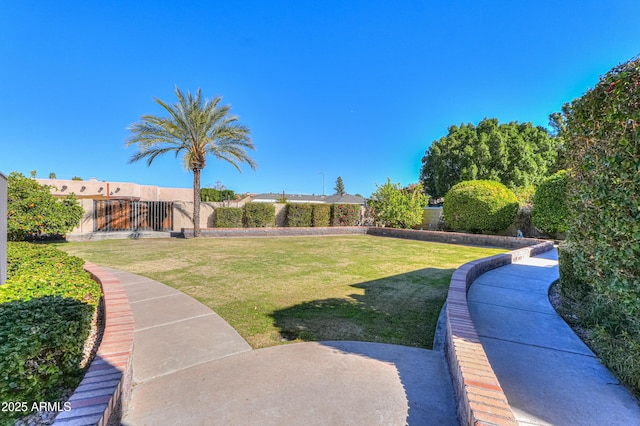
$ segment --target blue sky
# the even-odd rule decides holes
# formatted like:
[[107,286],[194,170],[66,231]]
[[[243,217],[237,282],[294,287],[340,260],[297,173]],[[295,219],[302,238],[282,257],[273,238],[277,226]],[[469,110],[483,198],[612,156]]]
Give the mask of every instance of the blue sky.
[[174,187],[192,187],[192,177],[172,155],[157,160],[148,168],[145,163],[127,164],[135,149],[124,147],[128,126],[146,114],[163,114],[152,98],[156,97],[173,104],[175,84],[184,91],[202,88],[205,97],[220,96],[250,129],[257,149],[251,153],[260,166],[256,172],[244,166],[243,173],[211,157],[202,175],[203,186],[212,186],[218,181],[237,192],[322,193],[323,179],[326,194],[332,193],[336,178],[342,176],[347,192],[369,195],[388,178],[406,185],[417,181],[422,157],[432,142],[447,134],[449,125],[479,121],[485,117],[548,126],[548,115],[592,87],[610,68],[640,54],[640,1],[553,1],[298,1],[176,2],[166,1],[20,1],[5,2],[0,13],[0,123],[0,172],[38,170],[38,178],[53,172],[60,178],[80,177]]

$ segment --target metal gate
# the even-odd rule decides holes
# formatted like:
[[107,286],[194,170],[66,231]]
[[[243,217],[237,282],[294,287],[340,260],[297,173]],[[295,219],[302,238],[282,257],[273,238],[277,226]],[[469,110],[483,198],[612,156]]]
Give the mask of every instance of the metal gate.
[[94,232],[131,231],[173,231],[173,202],[161,201],[140,201],[118,200],[94,200]]

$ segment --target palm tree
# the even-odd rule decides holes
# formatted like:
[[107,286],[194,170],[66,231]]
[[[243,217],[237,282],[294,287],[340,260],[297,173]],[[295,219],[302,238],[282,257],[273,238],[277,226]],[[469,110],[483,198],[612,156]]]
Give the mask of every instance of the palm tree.
[[200,172],[206,165],[206,158],[209,153],[217,158],[229,162],[241,172],[239,163],[247,163],[253,170],[257,168],[256,162],[246,154],[246,149],[256,149],[251,141],[249,128],[239,123],[236,115],[230,115],[230,106],[226,105],[220,106],[221,97],[217,96],[210,100],[202,100],[200,88],[194,96],[189,92],[185,96],[176,85],[175,92],[179,102],[171,106],[157,98],[153,99],[169,113],[169,117],[143,116],[141,120],[127,127],[132,134],[126,141],[126,146],[137,145],[138,151],[130,158],[129,164],[145,158],[149,167],[157,156],[170,152],[174,153],[177,158],[181,153],[185,168],[194,172],[194,206],[193,211],[194,237],[200,236]]

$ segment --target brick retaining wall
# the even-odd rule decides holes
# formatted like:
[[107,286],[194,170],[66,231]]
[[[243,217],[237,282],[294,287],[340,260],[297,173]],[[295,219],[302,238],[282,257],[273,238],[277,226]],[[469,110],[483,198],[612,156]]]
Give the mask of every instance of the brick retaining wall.
[[530,247],[522,248],[512,252],[470,262],[457,269],[452,276],[445,309],[447,333],[445,340],[445,351],[455,391],[459,419],[463,424],[474,425],[517,425],[514,415],[498,380],[490,364],[470,316],[467,301],[467,292],[473,281],[485,272],[553,249],[553,242],[544,241]]
[[87,262],[84,267],[101,286],[104,294],[104,330],[102,339],[96,355],[82,381],[69,400],[72,410],[62,412],[56,417],[54,425],[63,425],[84,426],[95,425],[106,426],[116,407],[125,407],[131,389],[133,341],[134,336],[133,315],[126,295],[119,280],[111,274],[93,264]]

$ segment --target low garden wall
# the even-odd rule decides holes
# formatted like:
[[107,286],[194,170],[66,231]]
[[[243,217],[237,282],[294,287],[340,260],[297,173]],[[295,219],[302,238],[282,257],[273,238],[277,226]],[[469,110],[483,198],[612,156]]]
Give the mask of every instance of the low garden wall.
[[445,309],[446,323],[445,352],[456,396],[458,415],[463,424],[474,425],[488,425],[492,424],[507,425],[517,425],[514,415],[498,380],[489,362],[470,315],[467,300],[467,292],[474,280],[486,272],[553,249],[553,242],[525,239],[536,245],[519,249],[506,253],[470,262],[457,269],[452,276]]
[[84,267],[101,286],[104,294],[104,329],[102,339],[95,357],[80,384],[70,398],[71,409],[60,413],[55,420],[54,425],[63,425],[84,426],[95,425],[104,426],[109,424],[109,419],[126,405],[131,391],[133,342],[134,335],[133,314],[124,290],[119,280],[101,268],[87,262]]

